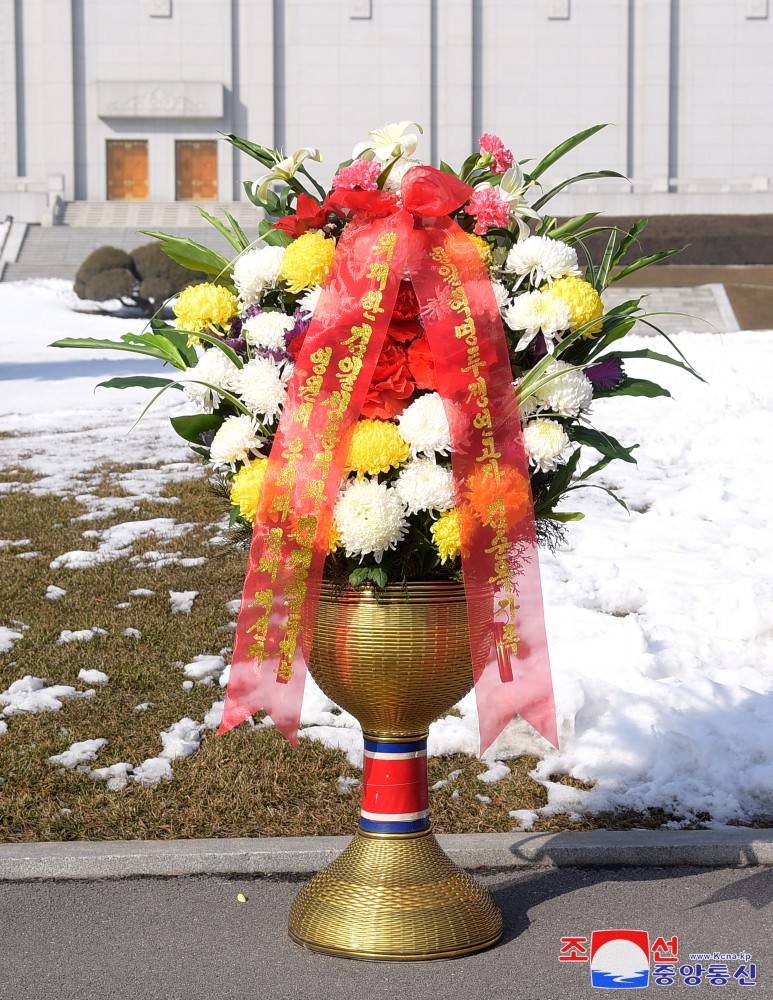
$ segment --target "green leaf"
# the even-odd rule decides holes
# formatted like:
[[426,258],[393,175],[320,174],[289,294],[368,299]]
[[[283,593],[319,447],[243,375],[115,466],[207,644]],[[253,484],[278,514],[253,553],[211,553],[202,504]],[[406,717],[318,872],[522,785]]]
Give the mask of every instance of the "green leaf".
[[152,332],[144,332],[138,335],[134,334],[124,334],[121,339],[127,344],[144,345],[158,350],[163,358],[179,369],[186,369],[187,365],[176,345],[165,335]]
[[231,263],[222,255],[194,241],[188,237],[176,237],[157,231],[141,231],[142,233],[158,240],[162,249],[169,257],[185,267],[198,271],[217,278],[225,278],[226,284],[231,272]]
[[654,263],[668,258],[683,251],[685,247],[661,251],[645,256],[615,272],[609,280],[610,285],[635,272]]
[[222,422],[222,417],[215,414],[195,414],[191,415],[183,415],[170,418],[170,422],[178,435],[184,439],[195,444],[199,444],[199,435],[204,432],[218,429]]
[[238,238],[227,225],[208,212],[200,206],[197,206],[198,210],[202,217],[214,227],[234,248],[239,254],[245,247]]
[[133,341],[122,340],[116,341],[87,338],[67,338],[54,342],[48,346],[68,348],[97,349],[106,349],[142,355],[173,363],[175,367],[182,368],[186,367],[181,358],[176,362],[171,360],[169,349],[162,349],[151,343],[142,341],[135,335],[126,335],[134,338]]
[[199,332],[191,335],[205,342],[209,343],[226,355],[237,368],[243,369],[243,360],[234,350],[224,343],[222,339],[216,336]]
[[162,320],[152,319],[150,322],[151,328],[154,332],[168,339],[176,348],[180,355],[186,363],[187,367],[191,367],[197,363],[198,359],[195,348],[188,343],[188,333],[183,333],[176,327],[171,326]]
[[348,578],[348,581],[352,587],[359,587],[369,579],[370,568],[366,567],[360,567],[351,572]]
[[561,225],[554,228],[544,234],[556,239],[563,239],[567,236],[573,235],[579,231],[586,223],[599,215],[599,212],[591,212],[576,216],[568,220]]
[[136,375],[138,376],[115,377],[109,380],[98,383],[97,387],[101,387],[121,389],[132,388],[156,388],[164,386],[174,386],[181,388],[174,380],[154,376]]
[[241,508],[237,505],[232,505],[230,509],[228,527],[232,527],[238,521],[242,519]]
[[623,359],[632,358],[644,358],[666,363],[679,367],[693,375],[705,383],[705,380],[689,364],[666,355],[647,349],[633,351],[620,351],[612,352],[602,357],[595,360],[593,364],[597,364],[609,358]]
[[647,380],[634,378],[625,378],[616,389],[594,390],[594,398],[613,397],[619,395],[641,396],[652,398],[660,396],[672,396],[668,390],[653,382]]
[[249,248],[250,242],[237,220],[227,210],[222,209],[230,224],[234,233],[239,241],[241,245],[242,250]]
[[536,179],[550,167],[567,153],[599,131],[606,127],[608,123],[604,123],[590,127],[574,135],[557,146],[546,155],[529,174],[532,179]]
[[601,264],[596,274],[595,279],[594,286],[599,293],[605,289],[613,256],[615,250],[617,235],[616,231],[613,229],[610,234]]
[[614,170],[600,170],[596,171],[586,172],[574,176],[561,182],[544,194],[532,204],[532,208],[537,211],[563,189],[572,184],[578,182],[585,180],[614,177],[629,180],[624,175]]
[[450,174],[454,176],[458,176],[456,172],[449,164],[442,160],[441,159],[439,169],[443,172]]
[[637,240],[639,235],[646,227],[649,220],[645,217],[635,222],[628,231],[622,238],[617,252],[612,262],[613,266],[617,266],[620,262],[631,245]]
[[586,514],[579,512],[558,512],[554,511],[540,516],[560,522],[568,522],[583,520]]
[[638,443],[627,448],[610,435],[599,431],[593,428],[576,425],[571,430],[571,435],[575,441],[593,448],[603,455],[612,459],[619,459],[629,463],[636,464],[636,460],[632,455],[633,450],[637,449]]
[[261,145],[253,143],[234,134],[224,134],[224,138],[236,148],[268,167],[273,167],[276,162],[275,151]]
[[598,462],[588,468],[578,477],[578,481],[582,481],[587,479],[606,468],[614,459],[613,457],[605,456]]
[[592,488],[601,490],[606,493],[618,503],[626,512],[630,513],[629,509],[625,501],[611,489],[600,484],[584,483],[580,483],[573,486],[566,492],[570,492],[575,490]]
[[558,469],[553,476],[548,489],[535,511],[535,516],[547,516],[566,490],[575,471],[581,454],[581,448],[577,448],[572,454],[566,464]]
[[388,583],[388,575],[385,569],[381,567],[376,567],[370,570],[370,579],[379,587],[386,587]]
[[[658,314],[652,313],[648,313],[638,317],[638,321],[654,330],[661,335],[680,357],[688,367],[690,367],[686,357],[677,345],[668,334],[658,326],[650,322],[646,317]],[[702,381],[706,381],[700,377],[696,371],[690,368],[693,374]],[[667,315],[690,315],[671,312]]]
[[[636,317],[622,318],[613,313],[609,313],[604,319],[603,330],[601,337],[596,343],[587,359],[586,364],[597,364],[599,354],[605,350],[607,346],[624,337],[635,325],[637,321]],[[614,322],[607,325],[610,316],[614,316]]]
[[269,220],[265,219],[259,223],[258,231],[261,238],[267,245],[284,246],[289,246],[293,241],[289,235],[281,230],[273,228],[273,224]]

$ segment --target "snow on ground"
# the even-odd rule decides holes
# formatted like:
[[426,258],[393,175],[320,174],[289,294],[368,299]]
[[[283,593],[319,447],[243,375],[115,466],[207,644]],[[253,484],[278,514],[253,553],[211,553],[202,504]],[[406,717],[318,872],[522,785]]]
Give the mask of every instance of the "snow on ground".
[[0,716],[10,717],[18,714],[60,710],[66,701],[94,697],[96,693],[93,688],[82,692],[69,685],[50,685],[47,680],[26,675],[10,685],[6,691],[0,693]]
[[72,743],[66,751],[48,758],[48,763],[69,769],[74,768],[79,765],[95,760],[99,753],[108,743],[105,737]]
[[10,651],[14,643],[23,638],[23,633],[15,629],[0,625],[0,653],[4,653]]
[[199,591],[185,591],[179,592],[170,590],[169,595],[171,610],[172,614],[182,613],[186,614],[190,614],[194,603],[199,594]]
[[[715,824],[773,814],[773,541],[766,490],[773,433],[773,386],[763,374],[773,363],[773,333],[759,332],[680,334],[675,341],[708,381],[704,385],[680,370],[644,360],[627,362],[629,373],[667,384],[675,398],[599,400],[592,409],[592,423],[627,444],[639,441],[638,466],[613,463],[598,480],[629,500],[629,514],[599,490],[578,491],[564,509],[585,512],[585,521],[569,524],[567,546],[540,557],[561,744],[558,752],[517,719],[486,755],[488,781],[505,772],[502,762],[527,751],[541,758],[535,773],[549,791],[544,814],[658,806],[689,818],[706,813]],[[140,391],[92,390],[97,381],[121,373],[154,371],[153,364],[116,354],[50,350],[45,345],[59,336],[113,336],[141,323],[70,313],[64,281],[0,284],[4,331],[0,430],[19,436],[0,438],[0,465],[28,468],[44,476],[32,490],[83,496],[93,517],[121,508],[126,498],[88,497],[102,463],[115,461],[117,441],[122,462],[136,469],[114,479],[136,496],[153,496],[168,482],[199,473],[186,448],[167,425],[169,412],[185,412],[178,393],[169,393],[130,434],[126,434],[148,396]],[[183,718],[162,732],[162,754],[135,767],[120,762],[91,775],[120,787],[131,779],[147,785],[172,778],[171,758],[193,752],[222,716],[222,700],[215,702],[201,723]],[[310,680],[303,708],[303,734],[344,750],[353,762],[362,763],[362,736],[352,717],[338,710]],[[66,698],[94,695],[26,676],[0,695],[1,714],[59,709]],[[432,725],[429,753],[477,753],[477,716],[473,693],[458,705],[462,717],[449,716]],[[666,343],[629,336],[625,349],[648,348],[669,353]],[[594,785],[589,792],[550,779],[566,773]],[[513,822],[528,829],[538,816],[532,810],[513,810]],[[22,638],[14,623],[0,622],[0,643]],[[204,662],[202,653],[184,668],[188,669]],[[442,788],[459,776],[451,772]]]
[[98,635],[107,635],[107,630],[96,626],[87,629],[77,630],[72,630],[66,629],[61,631],[59,638],[57,640],[57,645],[61,645],[73,642],[81,642],[90,641]]
[[89,669],[81,668],[78,674],[78,679],[84,681],[85,683],[103,686],[109,683],[110,677],[105,673],[97,669]]

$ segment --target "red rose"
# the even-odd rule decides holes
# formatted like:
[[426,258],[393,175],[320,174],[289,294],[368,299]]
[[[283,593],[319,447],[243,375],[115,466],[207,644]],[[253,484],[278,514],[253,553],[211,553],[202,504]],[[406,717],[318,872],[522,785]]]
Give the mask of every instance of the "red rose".
[[417,318],[405,320],[396,320],[394,316],[388,327],[387,336],[391,337],[396,341],[402,344],[407,344],[419,337],[423,334],[423,328]]
[[391,336],[387,335],[363,407],[361,416],[368,419],[390,419],[403,412],[415,389],[415,385],[408,368],[406,348],[395,341]]
[[287,346],[287,350],[292,356],[296,363],[307,334],[307,331],[300,334],[292,339]]
[[403,280],[400,285],[395,307],[392,319],[399,321],[413,319],[417,318],[420,313],[420,307],[411,282]]
[[437,391],[434,362],[428,341],[425,336],[412,342],[408,350],[408,368],[417,388]]

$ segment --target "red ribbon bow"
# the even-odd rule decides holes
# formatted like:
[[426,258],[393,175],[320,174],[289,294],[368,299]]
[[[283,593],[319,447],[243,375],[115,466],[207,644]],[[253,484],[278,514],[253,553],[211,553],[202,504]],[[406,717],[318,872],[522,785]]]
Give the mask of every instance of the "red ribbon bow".
[[339,241],[331,269],[297,362],[267,468],[256,518],[222,723],[221,734],[262,708],[295,745],[333,506],[339,490],[352,432],[376,367],[405,269],[410,273],[434,362],[437,382],[451,429],[452,459],[479,720],[482,754],[517,713],[555,745],[558,741],[543,614],[535,529],[528,469],[504,331],[489,276],[475,243],[449,216],[468,200],[473,190],[453,176],[427,166],[415,166],[402,180],[402,206],[394,194],[340,189],[329,194],[323,206],[349,221]]

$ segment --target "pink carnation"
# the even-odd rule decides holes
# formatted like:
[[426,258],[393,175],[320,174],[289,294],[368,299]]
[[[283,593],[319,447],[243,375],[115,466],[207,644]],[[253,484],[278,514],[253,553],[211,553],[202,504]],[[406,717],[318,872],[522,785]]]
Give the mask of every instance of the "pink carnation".
[[351,165],[341,168],[338,173],[333,179],[332,186],[333,190],[341,189],[377,190],[377,180],[381,172],[381,166],[377,162],[361,159],[354,161]]
[[502,197],[498,187],[484,187],[475,191],[465,211],[476,218],[474,233],[478,235],[484,235],[490,227],[505,227],[509,224],[510,210],[509,203]]
[[481,153],[488,153],[494,157],[494,163],[491,167],[491,172],[495,174],[502,174],[513,165],[514,160],[512,152],[505,147],[502,141],[497,135],[486,133],[480,136],[479,142]]

